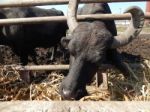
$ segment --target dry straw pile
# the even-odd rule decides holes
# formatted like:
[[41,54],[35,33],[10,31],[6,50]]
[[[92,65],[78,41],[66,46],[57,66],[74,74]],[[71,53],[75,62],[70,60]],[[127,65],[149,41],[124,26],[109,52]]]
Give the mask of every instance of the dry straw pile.
[[[21,80],[20,77],[19,72],[14,69],[13,67],[8,67],[6,68],[2,66],[0,68],[0,100],[2,101],[23,100],[36,100],[57,101],[61,101],[63,100],[60,95],[59,92],[59,87],[62,80],[64,76],[59,72],[49,72],[45,73],[36,72],[36,74],[38,74],[33,80],[31,84],[28,84]],[[107,70],[109,79],[109,90],[107,91],[101,91],[96,85],[95,79],[93,79],[93,81],[89,86],[88,84],[87,88],[89,95],[84,97],[79,100],[82,101],[105,101],[112,100],[131,101],[150,101],[150,60],[143,60],[143,62],[139,63],[135,63],[129,64],[131,68],[135,74],[139,79],[139,81],[138,82],[131,78],[127,79],[124,79],[123,75],[121,74],[116,70],[110,70],[112,69]]]

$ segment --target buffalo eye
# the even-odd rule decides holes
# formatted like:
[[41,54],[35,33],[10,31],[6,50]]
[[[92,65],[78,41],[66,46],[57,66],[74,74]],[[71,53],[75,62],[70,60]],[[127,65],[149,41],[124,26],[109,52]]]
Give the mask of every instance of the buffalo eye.
[[61,45],[65,48],[68,49],[68,46],[69,42],[71,39],[67,37],[62,37],[61,41]]

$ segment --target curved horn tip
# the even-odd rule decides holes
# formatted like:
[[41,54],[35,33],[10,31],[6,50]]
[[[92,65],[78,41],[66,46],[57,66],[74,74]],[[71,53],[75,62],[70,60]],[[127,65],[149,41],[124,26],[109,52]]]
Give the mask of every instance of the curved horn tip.
[[135,38],[136,38],[141,31],[143,27],[144,23],[144,13],[142,9],[136,6],[134,6],[127,8],[128,9],[124,12],[127,13],[129,13],[127,12],[131,13],[131,21],[129,26],[123,34],[119,35],[114,37],[114,40],[112,44],[111,48],[116,48],[126,45],[130,42]]
[[[134,19],[135,22],[133,22],[135,28],[142,28],[143,27],[145,18],[144,17],[144,12],[143,11],[140,7],[136,6],[132,6],[128,8],[127,8],[124,13],[131,13],[131,15],[132,17],[130,18]],[[139,25],[137,21],[141,21],[139,23]]]
[[124,12],[125,13],[130,13],[139,12],[143,13],[144,16],[144,13],[142,9],[140,7],[136,6],[131,6],[127,8]]

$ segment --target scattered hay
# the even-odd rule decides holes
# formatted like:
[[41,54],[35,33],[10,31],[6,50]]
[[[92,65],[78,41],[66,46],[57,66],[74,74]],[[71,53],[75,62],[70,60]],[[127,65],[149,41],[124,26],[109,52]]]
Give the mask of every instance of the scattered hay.
[[[122,77],[118,75],[118,74],[113,71],[112,72],[109,77],[110,83],[110,88],[112,95],[112,100],[135,101],[150,101],[150,72],[149,63],[150,61],[146,60],[144,60],[143,63],[129,64],[132,65],[132,69],[135,74],[136,74],[139,79],[139,81],[138,82],[133,79],[129,78],[128,80],[126,79],[120,78]],[[122,75],[121,73],[120,75]]]
[[[55,72],[41,74],[39,73],[36,74],[40,74],[33,80],[31,84],[27,84],[21,80],[18,71],[17,71],[10,67],[6,68],[5,69],[2,65],[0,68],[0,101],[24,100],[36,100],[57,101],[61,101],[62,99],[59,93],[59,87],[61,82],[64,77],[63,74]],[[125,101],[150,101],[150,60],[145,60],[141,63],[135,63],[129,64],[131,67],[133,71],[137,76],[139,79],[139,83],[134,80],[130,78],[128,79],[124,79],[123,75],[121,74],[116,70],[109,70],[107,71],[109,75],[109,90],[107,91],[102,91],[97,87],[96,86],[95,80],[90,84],[92,85],[88,85],[87,88],[89,95],[84,97],[79,100],[82,101],[102,101],[115,100],[120,101],[118,100]],[[37,78],[41,80],[36,81]]]

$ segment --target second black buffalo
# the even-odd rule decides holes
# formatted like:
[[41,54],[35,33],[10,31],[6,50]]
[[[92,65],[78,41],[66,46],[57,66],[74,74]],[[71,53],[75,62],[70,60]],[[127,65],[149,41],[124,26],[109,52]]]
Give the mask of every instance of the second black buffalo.
[[[5,45],[10,46],[15,53],[19,56],[22,64],[25,65],[28,63],[28,55],[31,55],[33,59],[34,63],[38,64],[37,63],[35,58],[36,52],[35,54],[34,48],[39,47],[48,48],[57,45],[62,37],[66,35],[66,31],[68,28],[67,24],[64,20],[63,22],[49,22],[33,24],[28,24],[10,25],[6,25],[0,26],[0,45]],[[23,7],[21,8],[16,8],[0,9],[0,19],[19,18],[37,17],[50,16],[62,16],[64,15],[62,11],[57,10],[53,8],[54,9],[43,9],[36,7]]]

